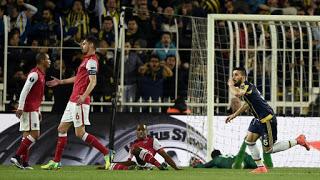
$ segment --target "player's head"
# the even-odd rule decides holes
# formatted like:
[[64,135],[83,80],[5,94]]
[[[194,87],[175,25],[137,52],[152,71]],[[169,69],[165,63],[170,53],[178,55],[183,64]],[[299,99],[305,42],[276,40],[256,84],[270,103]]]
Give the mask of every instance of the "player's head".
[[147,135],[147,126],[144,124],[139,124],[137,125],[136,134],[138,139],[142,139],[146,137]]
[[97,46],[97,42],[98,43],[96,38],[93,36],[87,36],[82,42],[81,44],[81,48],[83,53],[86,54],[89,52],[95,52]]
[[233,69],[232,78],[235,84],[235,86],[238,86],[246,80],[247,74],[245,68],[241,67],[237,67]]
[[214,149],[211,154],[212,159],[214,159],[216,157],[221,155],[221,154],[220,150]]
[[36,62],[38,66],[41,66],[46,69],[50,67],[51,62],[48,54],[46,53],[41,52],[37,54],[36,57]]

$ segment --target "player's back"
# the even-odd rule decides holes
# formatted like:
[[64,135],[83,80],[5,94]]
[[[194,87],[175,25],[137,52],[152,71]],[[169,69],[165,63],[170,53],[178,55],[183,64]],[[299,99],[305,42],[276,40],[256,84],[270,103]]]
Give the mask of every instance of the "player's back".
[[[43,99],[45,84],[45,73],[40,70],[39,68],[35,67],[30,72],[28,76],[30,76],[27,80],[34,84],[30,90],[26,98],[24,107],[24,111],[27,112],[38,111],[42,100]],[[36,78],[35,76],[37,76],[37,80]]]
[[215,167],[220,168],[232,168],[232,164],[234,163],[235,157],[236,156],[230,155],[221,155],[219,156],[218,156],[213,159]]
[[271,114],[272,115],[274,114],[272,109],[256,87],[252,84],[247,81],[245,81],[241,86],[240,84],[240,89],[244,89],[246,92],[244,96],[243,97],[244,99],[247,103],[252,111],[252,114],[257,118],[261,120]]

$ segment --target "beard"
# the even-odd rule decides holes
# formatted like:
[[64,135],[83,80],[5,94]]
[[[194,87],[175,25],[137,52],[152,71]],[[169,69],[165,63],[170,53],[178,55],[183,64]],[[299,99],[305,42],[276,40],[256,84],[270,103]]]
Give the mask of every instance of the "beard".
[[234,86],[239,87],[241,85],[241,81],[239,80],[240,81],[236,81],[234,84]]

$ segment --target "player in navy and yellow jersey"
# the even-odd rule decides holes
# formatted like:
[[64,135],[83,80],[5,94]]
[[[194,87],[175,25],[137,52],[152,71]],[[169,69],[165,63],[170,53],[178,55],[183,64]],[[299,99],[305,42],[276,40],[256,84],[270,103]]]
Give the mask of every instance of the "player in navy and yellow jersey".
[[260,157],[260,153],[258,148],[255,142],[261,137],[265,153],[273,153],[286,150],[298,144],[305,147],[307,150],[311,150],[309,146],[304,135],[300,135],[295,139],[290,140],[286,141],[276,142],[277,138],[277,121],[272,108],[268,104],[267,102],[262,96],[255,86],[246,80],[246,69],[240,67],[233,69],[232,78],[228,82],[229,89],[231,93],[238,97],[242,98],[246,102],[234,113],[227,117],[226,123],[228,123],[243,112],[250,108],[251,111],[254,117],[250,123],[245,141],[256,163],[258,168],[252,171],[252,173],[266,173],[267,169],[262,162]]

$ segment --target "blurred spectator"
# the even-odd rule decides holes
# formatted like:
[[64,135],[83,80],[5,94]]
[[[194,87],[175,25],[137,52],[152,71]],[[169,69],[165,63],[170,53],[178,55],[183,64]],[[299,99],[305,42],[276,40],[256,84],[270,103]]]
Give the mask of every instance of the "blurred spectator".
[[8,76],[8,80],[7,95],[7,99],[10,100],[18,100],[20,95],[20,93],[24,85],[24,83],[27,77],[26,76],[21,69],[17,69],[14,74],[13,76]]
[[[181,66],[179,62],[177,62],[176,57],[171,55],[166,58],[166,63],[167,67],[171,70],[173,75],[171,77],[167,77],[165,80],[164,85],[164,97],[169,98],[169,96],[172,101],[178,97],[186,98],[187,97],[188,79],[188,70],[186,66]],[[176,72],[176,68],[178,68],[178,76],[176,76],[177,70]],[[177,97],[175,96],[175,92],[177,89]],[[176,78],[178,78],[177,81],[177,88],[176,85]]]
[[123,94],[125,102],[129,102],[131,100],[130,99],[134,101],[136,100],[137,88],[137,83],[139,75],[138,72],[138,68],[143,64],[141,60],[138,55],[134,52],[130,50],[131,48],[131,44],[128,42],[126,42],[125,45],[125,50],[124,69],[124,94]]
[[216,13],[216,14],[221,12],[221,3],[225,0],[200,0],[200,6],[204,9],[207,14]]
[[107,61],[111,61],[109,62],[113,63],[114,54],[114,50],[109,48],[111,48],[111,47],[107,42],[106,40],[100,40],[99,45],[99,49],[96,51],[99,52]]
[[[105,55],[98,51],[97,55],[98,61],[99,59],[99,64],[97,78],[97,84],[92,93],[92,96],[95,102],[110,102],[111,100],[112,95],[114,92],[114,88],[113,67],[113,63],[112,59],[108,59],[106,55]],[[93,106],[93,111],[96,112],[104,112],[111,111],[105,106]],[[100,44],[101,46],[101,41]]]
[[139,88],[141,97],[145,100],[149,100],[150,97],[153,101],[158,101],[158,99],[163,97],[163,88],[165,78],[170,77],[174,74],[173,73],[168,66],[167,67],[164,61],[160,61],[159,57],[157,55],[153,55],[150,57],[150,61],[139,68],[139,72],[142,76],[139,81]]
[[118,2],[115,0],[105,0],[105,4],[102,16],[101,18],[108,16],[115,17],[117,21],[118,24],[119,22],[119,20],[120,16],[118,12],[119,6]]
[[157,0],[152,0],[150,6],[149,5],[149,10],[154,13],[162,13],[163,12],[163,8],[160,6],[159,5],[159,1]]
[[271,14],[276,15],[295,15],[297,14],[297,10],[296,8],[291,6],[289,2],[290,1],[286,1],[286,3],[283,3],[284,7],[281,7],[279,1],[280,0],[268,0],[267,3],[268,4],[262,4],[258,7],[264,10],[269,11]]
[[33,15],[37,13],[38,9],[34,6],[30,4],[24,3],[24,0],[17,0],[17,5],[19,12],[19,14],[16,20],[15,27],[19,29],[20,33],[20,39],[21,43],[26,44],[27,42],[27,37],[31,30],[31,19]]
[[129,41],[133,42],[137,40],[142,38],[142,33],[141,35],[140,31],[136,18],[132,18],[128,20],[127,25],[128,26],[125,34],[125,41]]
[[51,9],[50,9],[47,8],[42,11],[42,17],[41,21],[34,25],[30,34],[30,36],[34,39],[39,39],[37,40],[45,39],[49,40],[48,46],[56,46],[57,44],[57,39],[60,35],[60,28],[59,24],[54,21],[54,15]]
[[74,0],[73,5],[71,10],[68,14],[66,18],[67,26],[68,29],[72,27],[77,27],[77,32],[75,35],[74,39],[76,42],[80,42],[81,40],[82,39],[90,33],[89,22],[89,18],[88,14],[85,10],[83,6],[83,2],[80,0]]
[[136,53],[139,57],[143,63],[146,63],[148,59],[146,50],[144,49],[147,48],[147,41],[143,39],[139,39],[135,41],[133,47],[139,50],[136,50]]
[[[20,69],[20,66],[22,54],[22,49],[16,48],[8,48],[8,63],[9,61],[7,69],[8,77],[13,77],[16,71],[16,70]],[[9,34],[9,42],[8,42],[10,46],[19,46],[20,36],[19,30],[17,29],[12,29],[10,33]]]
[[[54,100],[54,104],[53,104],[51,112],[60,113],[64,112],[64,110],[68,102],[69,98],[68,98],[72,91],[73,85],[71,84],[65,84],[67,85],[62,85],[54,87],[52,89]],[[68,71],[67,70],[65,65],[63,61],[62,62],[60,58],[56,60],[50,68],[47,73],[47,80],[51,80],[51,76],[55,77],[59,79],[60,79],[60,74],[61,62],[62,64],[62,76],[61,78],[63,79],[71,77],[71,73]],[[49,88],[47,87],[46,87],[47,89]]]
[[167,58],[166,57],[171,55],[174,56],[176,55],[176,48],[174,44],[171,39],[171,34],[168,32],[164,32],[161,37],[161,39],[155,46],[156,49],[155,52],[161,61],[163,61]]
[[154,47],[154,42],[155,44],[154,38],[155,40],[158,36],[157,31],[157,27],[155,23],[155,20],[150,13],[148,9],[148,6],[144,4],[140,5],[138,10],[137,13],[137,21],[139,28],[139,32],[144,36],[140,37],[148,41],[148,47]]
[[104,40],[110,45],[113,47],[115,46],[115,41],[114,26],[113,21],[111,16],[107,16],[105,17],[104,17],[102,22],[103,22],[101,29],[99,33],[99,40]]
[[169,6],[164,9],[164,14],[160,16],[161,20],[157,23],[161,23],[160,26],[161,30],[164,32],[168,32],[173,33],[178,31],[175,24],[174,12],[174,8],[170,6]]
[[23,71],[26,75],[34,66],[35,68],[36,62],[36,56],[40,50],[38,47],[39,45],[39,41],[35,39],[33,41],[32,39],[31,47],[32,48],[28,49],[24,52],[22,57],[20,57],[22,60],[21,64],[23,69]]

